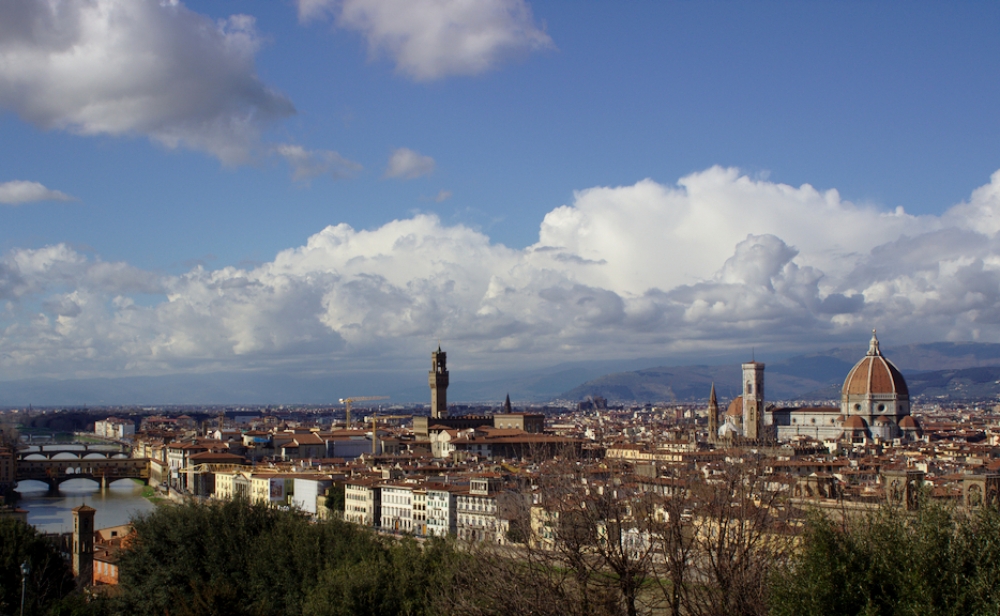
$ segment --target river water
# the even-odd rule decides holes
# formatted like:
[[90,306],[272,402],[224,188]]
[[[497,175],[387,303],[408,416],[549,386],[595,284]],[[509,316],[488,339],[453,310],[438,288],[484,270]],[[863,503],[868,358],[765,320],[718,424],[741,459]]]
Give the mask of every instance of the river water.
[[[100,529],[127,523],[137,514],[152,511],[156,506],[141,495],[143,485],[128,479],[112,482],[103,493],[98,483],[87,479],[73,479],[60,484],[58,493],[50,494],[46,483],[35,481],[20,481],[16,489],[20,496],[17,507],[28,511],[28,523],[43,532],[63,533],[72,531],[72,509],[83,504],[96,508],[95,528]],[[60,449],[84,449],[71,445],[61,445]],[[55,459],[75,457],[67,454],[56,454]],[[37,445],[29,450],[38,451]]]
[[16,506],[28,511],[28,523],[43,532],[59,533],[72,532],[72,509],[84,504],[95,508],[95,528],[99,529],[124,524],[137,514],[152,511],[156,506],[142,496],[142,484],[127,480],[114,482],[102,493],[98,483],[85,479],[75,479],[61,483],[58,494],[49,494],[47,484],[28,480],[20,482],[17,489],[21,497]]

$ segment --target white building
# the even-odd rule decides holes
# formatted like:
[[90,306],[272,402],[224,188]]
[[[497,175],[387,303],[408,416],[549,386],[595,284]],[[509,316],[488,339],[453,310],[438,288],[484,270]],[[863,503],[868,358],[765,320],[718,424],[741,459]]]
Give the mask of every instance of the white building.
[[457,494],[465,489],[455,486],[428,486],[426,490],[426,535],[431,536],[443,537],[449,535],[455,535],[457,530]]
[[381,488],[379,480],[371,479],[356,479],[345,482],[345,505],[344,520],[350,522],[365,526],[372,527],[381,522]]
[[502,491],[500,478],[493,476],[471,478],[469,491],[456,495],[456,533],[459,539],[472,542],[489,541],[501,544],[506,543],[511,524],[515,519],[527,526],[530,515],[530,496],[516,492]]
[[291,500],[291,505],[296,508],[313,516],[317,515],[317,499],[322,495],[332,486],[333,482],[332,478],[328,477],[318,477],[314,479],[298,477],[294,478],[294,490]]
[[135,434],[135,424],[130,421],[112,417],[104,420],[95,421],[95,435],[102,438],[121,439]]
[[414,533],[413,519],[414,491],[416,486],[412,484],[383,484],[381,490],[382,494],[381,521],[380,525],[382,529],[397,532]]
[[250,494],[250,473],[241,471],[232,471],[230,472],[216,473],[213,497],[218,500],[232,500],[236,498],[243,498],[249,500]]
[[274,506],[287,505],[294,490],[294,477],[286,474],[262,473],[252,473],[250,477],[250,502],[256,504],[264,504]]

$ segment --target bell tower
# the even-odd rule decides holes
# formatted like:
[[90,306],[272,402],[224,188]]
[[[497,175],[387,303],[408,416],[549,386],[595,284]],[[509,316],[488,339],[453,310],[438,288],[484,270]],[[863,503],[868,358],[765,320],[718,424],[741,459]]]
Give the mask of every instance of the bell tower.
[[764,364],[752,361],[742,364],[743,376],[743,436],[749,440],[756,441],[761,440],[763,428],[764,394]]
[[78,586],[89,586],[93,585],[94,533],[94,522],[96,509],[83,504],[71,510],[74,522],[72,553],[72,571],[77,581]]
[[432,352],[432,367],[429,373],[429,384],[431,392],[431,418],[445,418],[448,416],[446,391],[449,383],[449,373],[446,366],[446,353],[442,351],[439,344],[437,351]]

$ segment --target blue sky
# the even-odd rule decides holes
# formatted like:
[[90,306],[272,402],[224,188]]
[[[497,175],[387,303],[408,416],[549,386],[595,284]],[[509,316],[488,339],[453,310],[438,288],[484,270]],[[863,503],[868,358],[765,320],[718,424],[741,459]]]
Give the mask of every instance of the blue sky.
[[992,3],[534,2],[515,0],[238,0],[158,2],[34,0],[0,5],[0,373],[5,380],[257,370],[271,373],[347,362],[409,370],[439,340],[469,367],[545,365],[590,357],[597,346],[605,358],[696,356],[756,347],[777,354],[865,340],[877,325],[886,344],[946,340],[998,341],[1000,288],[1000,151],[998,6]]

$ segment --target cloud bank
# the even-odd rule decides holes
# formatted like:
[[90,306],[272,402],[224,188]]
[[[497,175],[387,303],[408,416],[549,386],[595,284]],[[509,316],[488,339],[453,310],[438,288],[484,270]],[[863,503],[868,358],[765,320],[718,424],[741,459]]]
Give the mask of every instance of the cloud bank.
[[395,63],[397,72],[417,81],[430,81],[454,75],[476,75],[487,71],[509,58],[553,47],[552,39],[536,25],[529,5],[523,0],[298,0],[299,20],[306,21],[332,16],[339,27],[359,32],[366,38],[371,56],[389,56]]
[[143,136],[169,148],[185,148],[207,152],[227,164],[245,163],[254,153],[261,133],[269,124],[296,111],[288,99],[264,84],[255,73],[254,58],[262,43],[252,17],[238,14],[217,23],[188,9],[177,0],[159,2],[126,0],[22,0],[0,3],[0,106],[41,128],[65,130],[82,135]]
[[31,181],[16,180],[0,183],[0,204],[15,205],[26,203],[49,200],[62,201],[70,201],[74,198],[58,190],[49,189],[40,183]]
[[1000,175],[940,216],[917,216],[850,203],[835,192],[755,180],[733,169],[711,168],[667,185],[648,180],[622,187],[598,187],[578,192],[573,203],[552,209],[541,222],[538,242],[521,250],[503,246],[476,230],[422,214],[365,231],[334,224],[256,268],[195,268],[180,276],[166,276],[85,255],[66,246],[11,250],[0,258],[0,366],[7,378],[32,375],[79,376],[164,373],[198,369],[328,369],[341,361],[389,368],[422,357],[439,340],[466,366],[525,366],[577,359],[643,357],[740,348],[799,350],[866,339],[873,326],[897,342],[1000,339]]

